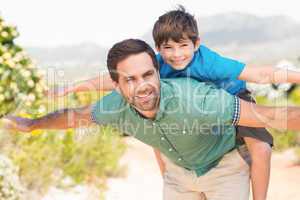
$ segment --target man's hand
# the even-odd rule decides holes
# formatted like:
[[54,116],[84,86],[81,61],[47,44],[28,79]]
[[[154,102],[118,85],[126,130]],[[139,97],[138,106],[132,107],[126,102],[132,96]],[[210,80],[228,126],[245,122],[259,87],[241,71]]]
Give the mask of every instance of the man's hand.
[[54,87],[50,89],[45,92],[45,95],[52,97],[61,97],[65,96],[70,93],[69,88],[70,87],[64,87],[60,86],[62,87]]
[[33,123],[34,125],[34,120],[32,119],[25,118],[13,116],[9,116],[2,119],[4,123],[4,127],[7,129],[12,130],[24,132],[32,132],[30,131],[34,130]]
[[3,119],[4,123],[4,127],[8,129],[21,131],[26,132],[30,132],[36,129],[66,129],[71,128],[86,127],[92,124],[93,122],[91,118],[91,106],[86,106],[79,108],[71,108],[59,110],[53,112],[41,117],[35,119],[31,119],[13,116],[9,116]]
[[164,177],[164,174],[166,170],[165,168],[165,164],[161,157],[161,154],[159,150],[154,148],[153,149],[155,154],[156,160],[159,166],[159,167],[162,177]]

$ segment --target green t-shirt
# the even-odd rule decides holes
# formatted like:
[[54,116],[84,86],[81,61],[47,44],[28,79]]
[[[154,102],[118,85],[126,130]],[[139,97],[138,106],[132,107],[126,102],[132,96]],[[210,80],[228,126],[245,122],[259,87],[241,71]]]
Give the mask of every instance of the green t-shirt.
[[177,78],[161,80],[159,110],[154,120],[145,119],[132,107],[126,102],[120,94],[114,91],[97,102],[93,107],[91,116],[93,121],[101,125],[110,125],[116,128],[121,132],[130,135],[147,144],[160,150],[166,156],[178,165],[190,170],[195,170],[198,176],[202,175],[210,169],[218,164],[223,155],[235,148],[235,141],[236,137],[235,130],[235,126],[239,120],[240,108],[240,103],[238,98],[229,94],[225,90],[217,89],[214,85],[197,81],[189,78]]

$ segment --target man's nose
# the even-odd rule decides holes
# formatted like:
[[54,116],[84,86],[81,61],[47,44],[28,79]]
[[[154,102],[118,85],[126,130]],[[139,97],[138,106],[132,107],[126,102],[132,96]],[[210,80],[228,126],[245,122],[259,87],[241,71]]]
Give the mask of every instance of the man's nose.
[[149,82],[144,79],[142,79],[137,83],[136,90],[140,93],[147,91],[149,88]]
[[142,77],[138,79],[136,83],[136,85],[137,87],[141,87],[147,83],[147,81]]

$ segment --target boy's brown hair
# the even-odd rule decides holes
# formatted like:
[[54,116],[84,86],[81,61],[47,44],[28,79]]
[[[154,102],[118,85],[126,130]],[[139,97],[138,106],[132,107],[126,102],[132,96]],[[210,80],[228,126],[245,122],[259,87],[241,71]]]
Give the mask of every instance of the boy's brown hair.
[[155,22],[152,33],[154,41],[156,46],[159,47],[164,43],[169,41],[170,39],[176,42],[178,42],[182,39],[186,38],[186,37],[192,41],[195,45],[199,35],[198,30],[197,23],[193,15],[192,15],[187,12],[186,11],[184,7],[180,5],[178,9],[170,11],[159,17],[157,21]]

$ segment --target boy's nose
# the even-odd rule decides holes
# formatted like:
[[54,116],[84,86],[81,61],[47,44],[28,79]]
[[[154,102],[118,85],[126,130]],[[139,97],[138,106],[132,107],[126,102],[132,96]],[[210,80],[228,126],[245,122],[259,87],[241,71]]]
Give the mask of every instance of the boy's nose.
[[173,56],[175,57],[179,57],[183,54],[182,53],[181,49],[177,48],[179,49],[174,49]]

